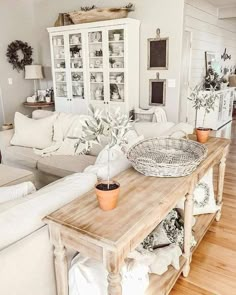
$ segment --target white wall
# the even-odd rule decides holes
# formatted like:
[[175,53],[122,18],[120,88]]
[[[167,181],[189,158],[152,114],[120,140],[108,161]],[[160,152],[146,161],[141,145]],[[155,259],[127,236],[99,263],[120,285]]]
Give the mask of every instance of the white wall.
[[[8,44],[15,40],[21,40],[27,42],[34,47],[34,41],[36,41],[33,30],[33,7],[31,1],[25,0],[12,0],[8,1],[0,0],[0,26],[1,30],[0,39],[0,86],[2,94],[3,103],[6,122],[13,122],[14,112],[18,110],[28,114],[30,112],[21,105],[27,96],[32,95],[33,86],[32,81],[28,81],[24,80],[23,72],[18,73],[16,70],[13,70],[11,65],[7,62],[6,53]],[[8,85],[8,78],[13,78],[13,85]]]
[[222,66],[235,66],[236,62],[236,25],[235,21],[229,20],[219,20],[217,16],[217,7],[209,3],[205,0],[185,0],[185,27],[193,32],[192,53],[191,83],[192,87],[200,83],[205,75],[205,51],[211,51],[216,52],[219,57],[223,53],[225,48],[227,48],[227,52],[232,55],[232,59],[225,62],[222,61]]
[[[147,39],[155,37],[157,27],[161,29],[161,35],[170,38],[170,46],[169,71],[160,71],[160,78],[167,78],[176,79],[176,88],[167,88],[167,98],[166,109],[169,120],[178,121],[179,100],[180,86],[181,53],[182,45],[183,17],[184,9],[184,0],[172,1],[174,0],[150,0],[148,1],[134,0],[135,11],[129,16],[141,20],[140,62],[140,93],[141,107],[148,108],[149,94],[149,79],[156,77],[156,71],[147,71]],[[94,4],[99,7],[117,7],[126,5],[128,1],[120,0],[80,0],[82,1],[74,0],[63,1],[61,0],[34,0],[34,15],[36,32],[34,32],[38,42],[36,48],[39,54],[39,61],[46,67],[47,77],[50,81],[50,69],[51,63],[48,36],[46,28],[53,26],[59,12],[66,12],[78,9],[82,6],[88,6]],[[44,81],[44,87],[48,86]]]

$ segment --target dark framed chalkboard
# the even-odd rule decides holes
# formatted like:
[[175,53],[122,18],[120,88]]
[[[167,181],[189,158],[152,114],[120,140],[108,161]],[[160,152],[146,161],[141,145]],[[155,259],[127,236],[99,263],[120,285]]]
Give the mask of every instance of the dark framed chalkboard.
[[149,82],[149,105],[160,105],[165,106],[166,98],[166,80],[164,79],[159,79],[159,73],[157,73],[157,78],[155,79],[150,79]]
[[160,31],[161,30],[157,29],[157,37],[148,39],[148,68],[149,70],[164,69],[168,69],[169,51],[169,38],[160,38]]

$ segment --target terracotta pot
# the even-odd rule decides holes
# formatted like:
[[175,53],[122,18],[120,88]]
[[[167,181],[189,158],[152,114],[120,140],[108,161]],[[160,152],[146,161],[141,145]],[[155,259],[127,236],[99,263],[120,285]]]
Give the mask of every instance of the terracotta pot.
[[96,193],[100,208],[105,211],[111,210],[115,208],[117,205],[118,198],[120,190],[120,185],[119,183],[114,181],[110,181],[110,189],[108,190],[102,190],[102,189],[98,187],[102,185],[106,187],[108,182],[106,181],[101,181],[95,185],[95,189]]
[[209,136],[211,129],[209,128],[198,128],[196,129],[197,141],[201,143],[206,143],[209,137]]

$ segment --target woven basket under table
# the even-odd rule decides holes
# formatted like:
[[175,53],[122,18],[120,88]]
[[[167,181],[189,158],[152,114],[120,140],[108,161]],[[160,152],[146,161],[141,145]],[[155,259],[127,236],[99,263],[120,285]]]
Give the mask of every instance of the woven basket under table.
[[157,138],[153,138],[144,140],[139,142],[130,148],[127,154],[128,159],[130,160],[134,168],[141,173],[147,176],[166,177],[179,177],[188,175],[192,173],[207,155],[207,148],[206,146],[194,141],[186,139],[182,139],[167,137],[161,137]]

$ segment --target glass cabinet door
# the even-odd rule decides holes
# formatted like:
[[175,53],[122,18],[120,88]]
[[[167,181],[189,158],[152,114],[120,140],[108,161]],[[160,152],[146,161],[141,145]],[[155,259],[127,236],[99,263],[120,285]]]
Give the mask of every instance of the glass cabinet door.
[[125,102],[125,63],[124,52],[125,46],[124,29],[114,29],[108,31],[109,54],[109,77],[110,99],[111,102]]
[[74,33],[69,35],[69,52],[70,64],[69,62],[70,68],[71,77],[72,91],[72,97],[75,98],[84,99],[84,67],[83,54],[82,41],[82,37],[81,33]]
[[103,37],[102,31],[94,31],[88,33],[88,43],[89,73],[90,95],[90,99],[93,100],[100,101],[104,101],[104,66]]
[[65,51],[65,40],[63,35],[57,35],[52,37],[53,52],[54,66],[55,81],[56,87],[55,96],[58,97],[67,97],[67,81],[66,72]]

